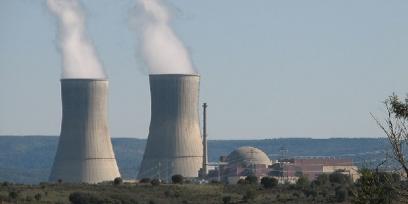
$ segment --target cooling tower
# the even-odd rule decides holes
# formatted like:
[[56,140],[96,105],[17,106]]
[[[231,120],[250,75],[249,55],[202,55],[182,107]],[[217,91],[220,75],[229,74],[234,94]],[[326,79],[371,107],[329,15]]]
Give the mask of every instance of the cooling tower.
[[168,181],[174,174],[179,174],[185,177],[198,177],[198,172],[202,165],[203,150],[199,124],[198,102],[199,98],[199,75],[165,74],[159,75],[150,75],[151,107],[151,119],[148,138],[145,151],[139,172],[138,178],[157,178]]
[[61,132],[57,151],[50,177],[50,181],[56,181],[60,179],[64,182],[73,183],[98,183],[104,181],[111,181],[120,176],[112,146],[108,129],[107,110],[108,81],[96,79],[61,79],[62,109],[62,117]]

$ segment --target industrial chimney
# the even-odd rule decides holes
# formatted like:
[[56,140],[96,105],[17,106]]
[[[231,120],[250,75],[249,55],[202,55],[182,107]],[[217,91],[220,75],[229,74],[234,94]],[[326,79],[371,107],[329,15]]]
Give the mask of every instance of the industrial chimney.
[[203,103],[203,140],[203,153],[202,170],[202,177],[206,177],[208,173],[208,155],[207,138],[207,107],[208,107],[207,103]]
[[74,183],[97,183],[105,181],[111,181],[120,176],[109,134],[107,118],[107,101],[108,81],[97,79],[61,79],[62,111],[62,119],[61,132],[57,151],[49,181],[56,181],[61,179],[63,182]]
[[138,178],[157,178],[168,181],[174,174],[179,174],[185,177],[198,177],[198,172],[202,165],[203,150],[199,124],[198,100],[199,100],[199,75],[173,74],[158,74],[149,76],[150,81],[151,101],[151,119],[147,144],[139,172]]

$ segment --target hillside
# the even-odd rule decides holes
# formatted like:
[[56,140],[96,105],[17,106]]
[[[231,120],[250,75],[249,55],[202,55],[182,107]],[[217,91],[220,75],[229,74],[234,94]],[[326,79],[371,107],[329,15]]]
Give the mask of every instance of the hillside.
[[[226,155],[236,148],[242,146],[255,146],[265,151],[274,159],[278,158],[280,153],[279,149],[284,146],[288,151],[287,156],[325,156],[352,157],[357,165],[374,165],[383,159],[386,153],[382,152],[388,148],[386,138],[367,138],[347,139],[343,138],[323,139],[295,138],[290,139],[243,140],[211,140],[208,142],[209,146],[209,161],[217,161],[220,155]],[[58,137],[50,136],[0,136],[0,181],[7,181],[19,183],[37,183],[47,180],[55,153],[57,147]],[[121,174],[125,179],[136,178],[138,167],[142,158],[146,140],[142,139],[126,138],[114,138],[112,141]]]

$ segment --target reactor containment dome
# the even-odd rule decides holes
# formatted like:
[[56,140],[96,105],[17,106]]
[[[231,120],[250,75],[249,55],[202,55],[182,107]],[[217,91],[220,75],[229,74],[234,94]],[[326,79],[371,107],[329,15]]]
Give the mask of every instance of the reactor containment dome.
[[268,166],[273,164],[272,163],[266,153],[259,149],[254,147],[245,146],[234,150],[227,156],[226,160],[228,163],[228,165],[246,166],[257,165],[264,165]]

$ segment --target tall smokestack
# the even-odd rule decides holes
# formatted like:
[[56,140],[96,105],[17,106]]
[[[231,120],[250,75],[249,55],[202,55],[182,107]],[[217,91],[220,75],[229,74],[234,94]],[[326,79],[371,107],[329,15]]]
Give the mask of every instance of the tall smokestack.
[[207,103],[204,103],[203,106],[203,157],[202,170],[204,175],[202,176],[206,176],[208,173],[207,165],[208,163],[208,157],[207,140],[207,107],[208,107]]
[[179,174],[185,177],[197,177],[199,169],[201,168],[203,151],[199,123],[198,101],[199,99],[199,75],[173,74],[149,75],[150,82],[151,100],[151,119],[148,138],[146,147],[138,177],[139,178],[157,178],[169,181],[172,175]]
[[120,177],[120,175],[113,151],[108,129],[107,114],[107,101],[108,81],[100,79],[61,79],[62,111],[62,122],[58,148],[50,176],[50,181],[56,181],[60,179],[64,182],[73,183],[98,183],[104,181],[110,181],[117,177]]

